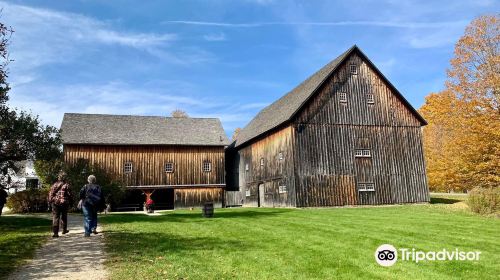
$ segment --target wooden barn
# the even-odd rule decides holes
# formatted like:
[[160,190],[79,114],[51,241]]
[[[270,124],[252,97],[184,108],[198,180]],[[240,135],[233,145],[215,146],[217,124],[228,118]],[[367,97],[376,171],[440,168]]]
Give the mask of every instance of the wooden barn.
[[312,207],[371,204],[390,204],[428,202],[429,198],[422,144],[422,127],[427,123],[357,46],[353,46],[281,98],[265,108],[240,132],[235,142],[227,149],[228,173],[228,204],[241,204],[245,206],[284,207]]
[[143,116],[85,114],[66,113],[61,126],[65,161],[71,163],[83,158],[94,164],[98,164],[130,190],[126,204],[131,210],[140,208],[146,197],[151,195],[158,207],[169,209],[199,206],[206,202],[213,202],[217,208],[223,205],[225,182],[225,164],[224,149],[228,144],[228,140],[219,120],[212,118],[178,118]]

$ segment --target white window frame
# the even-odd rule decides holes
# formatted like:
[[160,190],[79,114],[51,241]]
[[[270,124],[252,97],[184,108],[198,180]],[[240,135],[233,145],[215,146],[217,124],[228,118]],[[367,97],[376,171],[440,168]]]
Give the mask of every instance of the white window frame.
[[339,93],[339,102],[343,103],[347,103],[348,99],[347,101],[347,92],[342,91],[340,92]]
[[368,105],[369,104],[374,104],[375,102],[374,98],[374,94],[372,93],[367,93],[366,96]]
[[260,160],[260,165],[262,168],[265,164],[265,160],[266,159],[262,158]]
[[355,157],[361,157],[368,158],[372,157],[371,152],[371,150],[369,149],[356,149],[355,152]]
[[245,192],[245,196],[247,197],[251,196],[250,188],[249,190],[248,188]]
[[204,161],[202,165],[202,168],[203,172],[211,172],[212,170],[211,166],[211,162],[209,161]]
[[280,185],[278,188],[278,190],[279,194],[286,193],[287,193],[287,186],[285,185]]
[[131,162],[126,162],[124,163],[124,167],[123,169],[124,173],[132,173],[133,171],[133,163]]
[[375,188],[374,183],[364,182],[362,183],[358,183],[358,191],[361,192],[374,192],[375,190]]
[[167,173],[173,173],[174,171],[174,166],[173,162],[166,162],[164,167],[164,171]]
[[350,69],[349,67],[350,73],[350,74],[355,75],[357,75],[358,74],[357,65],[353,63],[349,65]]

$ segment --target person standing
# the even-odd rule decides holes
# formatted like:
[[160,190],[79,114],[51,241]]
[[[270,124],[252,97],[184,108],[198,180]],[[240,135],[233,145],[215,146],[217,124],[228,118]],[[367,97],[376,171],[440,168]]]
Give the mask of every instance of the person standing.
[[6,191],[2,188],[1,190],[0,188],[0,217],[2,212],[2,211],[5,204],[7,200],[8,195]]
[[62,234],[65,234],[69,232],[67,228],[67,216],[68,210],[73,201],[73,197],[71,193],[70,186],[67,182],[66,173],[60,172],[58,176],[58,181],[53,184],[49,192],[48,200],[49,206],[50,204],[52,208],[53,224],[52,222],[53,236],[51,237],[57,238],[59,232],[60,224],[62,227]]
[[80,200],[81,206],[84,216],[84,226],[85,232],[84,236],[89,237],[91,233],[97,234],[97,212],[102,211],[105,204],[103,199],[101,187],[96,184],[96,178],[93,174],[88,177],[88,184],[84,185],[80,191]]

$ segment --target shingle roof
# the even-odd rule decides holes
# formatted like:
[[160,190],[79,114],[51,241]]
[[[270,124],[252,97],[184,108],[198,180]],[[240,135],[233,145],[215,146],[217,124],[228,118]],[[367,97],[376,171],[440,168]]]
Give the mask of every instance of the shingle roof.
[[65,113],[61,126],[63,143],[66,144],[94,144],[117,145],[189,145],[212,146],[224,146],[230,143],[224,131],[220,120],[215,118],[178,118],[151,116],[114,115],[94,114],[87,114]]
[[396,93],[401,100],[425,126],[426,122],[401,94],[385,77],[356,45],[354,45],[304,81],[288,93],[273,103],[261,110],[239,134],[237,138],[235,147],[238,147],[283,124],[290,120],[314,94],[327,78],[331,76],[340,65],[355,51],[363,57],[382,78]]

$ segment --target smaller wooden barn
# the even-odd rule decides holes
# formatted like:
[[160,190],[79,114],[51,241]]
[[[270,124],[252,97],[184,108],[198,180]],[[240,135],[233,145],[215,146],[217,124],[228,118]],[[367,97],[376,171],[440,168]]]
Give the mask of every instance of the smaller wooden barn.
[[370,204],[385,204],[427,202],[429,198],[422,144],[421,127],[427,123],[402,95],[357,46],[353,46],[312,75],[282,97],[260,111],[242,130],[235,141],[226,152],[228,179],[228,203],[263,207],[313,207]]
[[144,201],[146,197],[151,195],[157,206],[166,209],[200,206],[205,202],[214,202],[216,207],[221,207],[224,203],[225,177],[225,163],[224,150],[229,142],[219,119],[213,118],[176,118],[152,116],[85,114],[65,113],[61,126],[64,154],[64,160],[68,163],[73,163],[82,158],[93,164],[98,164],[130,190],[124,206],[136,210]]

